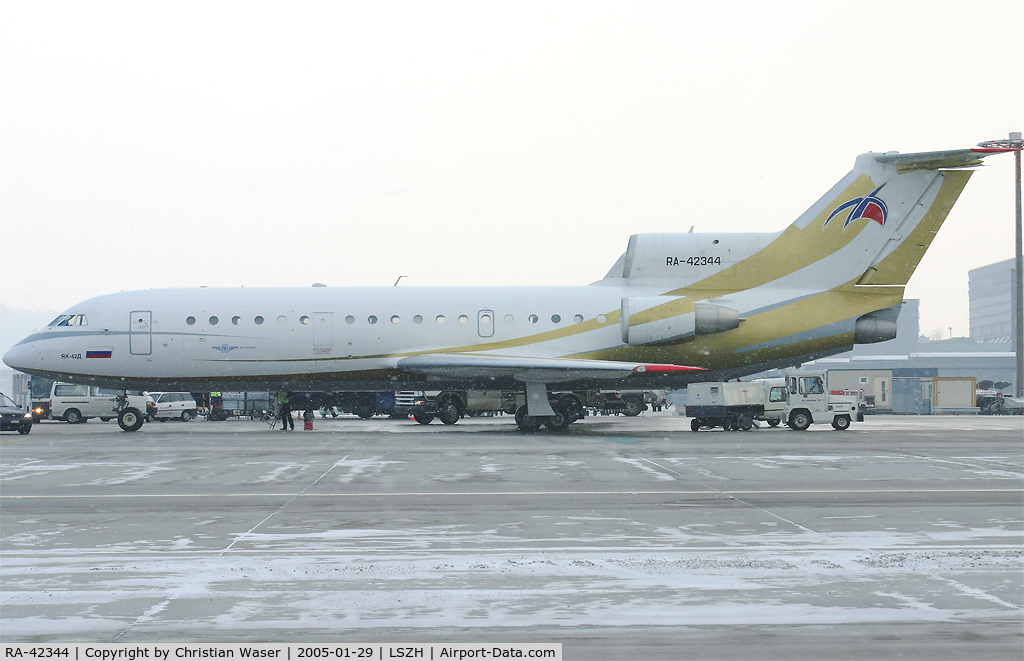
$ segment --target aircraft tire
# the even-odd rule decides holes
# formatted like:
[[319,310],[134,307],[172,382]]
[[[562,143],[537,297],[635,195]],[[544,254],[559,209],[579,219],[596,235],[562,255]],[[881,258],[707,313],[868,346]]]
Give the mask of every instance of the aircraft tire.
[[535,431],[540,427],[541,419],[527,415],[527,408],[525,405],[518,408],[515,414],[515,420],[519,430],[525,432],[531,432]]
[[544,423],[547,428],[552,431],[563,431],[568,428],[568,427],[571,422],[566,414],[562,411],[556,410],[554,416],[545,417]]
[[842,415],[835,418],[832,423],[833,428],[838,431],[843,431],[848,430],[851,424],[851,420],[849,416],[845,415]]
[[143,426],[144,420],[140,410],[130,407],[121,411],[118,416],[118,424],[125,432],[133,432],[138,430]]
[[568,425],[585,417],[583,403],[574,395],[565,395],[559,399],[557,404],[556,409],[564,413],[568,419]]

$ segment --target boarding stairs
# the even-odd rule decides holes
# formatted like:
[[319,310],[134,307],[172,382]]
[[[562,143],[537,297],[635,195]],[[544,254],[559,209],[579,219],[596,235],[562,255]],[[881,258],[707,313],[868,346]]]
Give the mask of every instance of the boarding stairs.
[[269,425],[271,431],[275,428],[280,416],[279,416],[281,404],[276,396],[272,395],[269,404],[268,408],[264,413],[261,421]]

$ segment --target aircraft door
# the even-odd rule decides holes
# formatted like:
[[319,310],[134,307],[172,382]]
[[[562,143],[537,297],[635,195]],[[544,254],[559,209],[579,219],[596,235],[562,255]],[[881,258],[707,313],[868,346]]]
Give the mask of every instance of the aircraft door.
[[333,313],[327,312],[313,312],[313,346],[316,348],[328,348],[333,346]]
[[135,355],[150,355],[152,352],[152,311],[132,311],[130,314],[130,354]]
[[493,337],[494,333],[494,313],[490,310],[480,310],[478,313],[478,332],[481,337]]

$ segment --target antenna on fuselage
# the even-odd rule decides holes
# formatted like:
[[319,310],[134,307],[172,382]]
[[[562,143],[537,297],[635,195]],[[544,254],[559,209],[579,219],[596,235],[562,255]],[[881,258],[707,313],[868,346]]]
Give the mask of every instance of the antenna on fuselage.
[[399,282],[402,278],[409,277],[405,275],[400,275],[396,280],[393,286],[397,287]]

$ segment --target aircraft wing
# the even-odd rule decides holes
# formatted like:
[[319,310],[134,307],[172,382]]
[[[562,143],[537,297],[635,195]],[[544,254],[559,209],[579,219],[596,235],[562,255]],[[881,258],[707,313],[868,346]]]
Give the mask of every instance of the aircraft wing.
[[452,378],[495,377],[513,378],[519,381],[551,383],[589,378],[604,379],[622,378],[635,374],[648,375],[667,372],[700,371],[704,368],[665,364],[650,364],[567,358],[542,358],[451,353],[447,354],[427,354],[407,357],[399,360],[397,366],[401,369],[433,376]]

